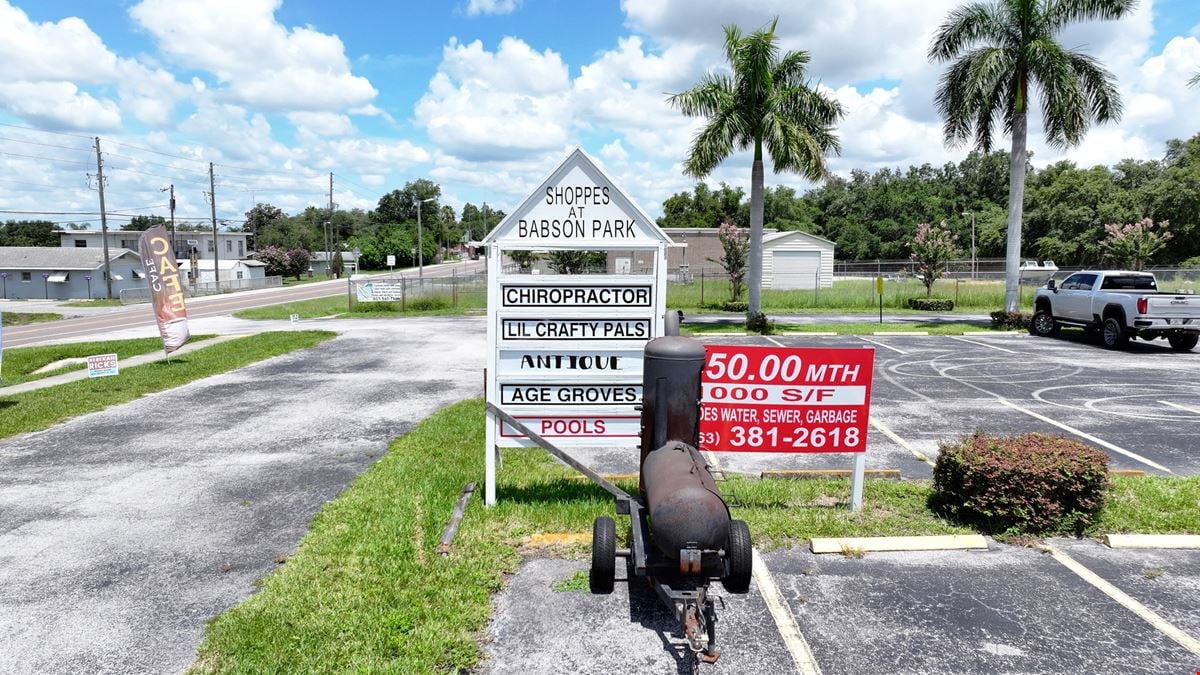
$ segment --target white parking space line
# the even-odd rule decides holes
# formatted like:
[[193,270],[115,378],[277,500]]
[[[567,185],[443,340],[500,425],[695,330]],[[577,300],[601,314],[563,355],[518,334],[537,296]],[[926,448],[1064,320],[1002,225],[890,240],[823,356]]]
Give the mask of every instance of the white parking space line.
[[1019,352],[978,341],[965,338],[964,337],[950,336],[951,339],[976,345],[985,347],[1010,354],[1019,354]]
[[770,342],[779,347],[786,347],[786,345],[780,342],[772,337],[768,336],[763,336]]
[[1173,471],[1143,456],[1115,445],[1111,443],[1063,423],[1022,407],[1004,398],[997,398],[1001,404],[1059,428],[1070,433],[1158,470],[1174,475]]
[[798,672],[804,675],[820,675],[821,671],[813,655],[810,647],[800,630],[795,618],[786,604],[778,587],[757,548],[752,548],[752,575],[782,638],[792,658]]
[[883,347],[897,353],[904,355],[908,354],[908,352],[871,339],[860,335],[861,336],[856,336],[860,339],[878,346]]
[[872,416],[869,419],[869,423],[890,439],[907,450],[919,459],[931,466],[935,466],[935,462],[927,456],[916,449],[896,434],[891,429],[884,425]]
[[1196,414],[1200,414],[1200,409],[1190,407],[1181,405],[1167,401],[1158,401],[1158,403],[1174,408],[1184,411]]
[[1040,548],[1049,553],[1052,557],[1084,580],[1173,640],[1195,655],[1200,657],[1200,642],[1172,624],[1149,608],[1105,580],[1061,550],[1049,545],[1045,545]]

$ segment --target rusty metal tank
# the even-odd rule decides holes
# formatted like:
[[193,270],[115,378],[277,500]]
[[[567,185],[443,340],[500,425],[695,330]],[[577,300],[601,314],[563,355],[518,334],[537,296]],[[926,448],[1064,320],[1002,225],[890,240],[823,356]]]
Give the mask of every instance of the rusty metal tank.
[[694,447],[698,446],[699,404],[701,393],[701,375],[705,362],[705,350],[703,344],[694,339],[676,336],[654,338],[644,347],[643,378],[643,398],[641,418],[641,453],[639,465],[643,464],[650,453],[670,441],[681,441]]
[[718,490],[716,484],[703,459],[693,447],[681,442],[671,442],[649,454],[642,468],[642,474],[653,539],[662,553],[670,559],[679,560],[681,549],[690,548],[712,551],[726,548],[730,519],[729,509]]

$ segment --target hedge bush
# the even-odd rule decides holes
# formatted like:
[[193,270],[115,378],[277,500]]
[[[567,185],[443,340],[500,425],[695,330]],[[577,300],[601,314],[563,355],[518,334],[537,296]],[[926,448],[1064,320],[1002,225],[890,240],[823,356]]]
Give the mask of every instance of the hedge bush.
[[739,301],[724,302],[721,307],[724,311],[731,312],[736,312],[743,313],[748,311],[748,303]]
[[910,298],[906,301],[910,309],[929,311],[952,311],[954,307],[954,301],[949,299],[933,298]]
[[1106,454],[1080,442],[1068,438],[1037,433],[1004,437],[977,433],[952,444],[943,444],[933,471],[933,492],[930,499],[932,507],[943,514],[971,524],[988,533],[1039,533],[1070,532],[1080,535],[1096,519],[1104,505],[1108,483],[1108,458]]
[[993,311],[990,315],[993,329],[1004,329],[1009,328],[1021,330],[1026,330],[1029,326],[1030,316],[1019,312]]

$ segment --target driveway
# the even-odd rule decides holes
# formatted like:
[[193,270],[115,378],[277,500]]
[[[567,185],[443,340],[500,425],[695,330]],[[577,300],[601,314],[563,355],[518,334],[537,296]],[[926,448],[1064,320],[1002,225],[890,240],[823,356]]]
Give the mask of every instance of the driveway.
[[480,393],[485,321],[481,318],[327,321],[322,326],[347,332],[311,350],[281,357],[82,417],[42,432],[0,442],[0,672],[179,672],[191,664],[206,621],[255,592],[255,580],[276,568],[296,546],[316,512],[386,450],[388,442],[440,407]]

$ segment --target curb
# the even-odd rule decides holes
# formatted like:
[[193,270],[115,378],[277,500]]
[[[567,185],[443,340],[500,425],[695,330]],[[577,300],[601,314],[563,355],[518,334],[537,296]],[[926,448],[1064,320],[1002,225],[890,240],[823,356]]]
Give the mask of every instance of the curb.
[[[813,470],[769,470],[761,472],[760,479],[792,480],[803,479],[813,479],[844,478],[852,476],[853,471],[848,469],[815,469]],[[901,473],[899,469],[866,469],[863,476],[867,478],[892,479],[901,480]]]
[[810,546],[813,554],[840,553],[849,549],[864,552],[937,551],[942,550],[986,550],[988,546],[986,539],[980,534],[966,535],[904,536],[890,537],[849,537],[817,538],[811,539]]
[[1111,548],[1134,549],[1154,548],[1161,549],[1200,549],[1200,535],[1154,535],[1132,534],[1108,534],[1103,538],[1104,544]]
[[928,336],[930,335],[928,331],[877,331],[872,333],[872,335],[879,336]]

